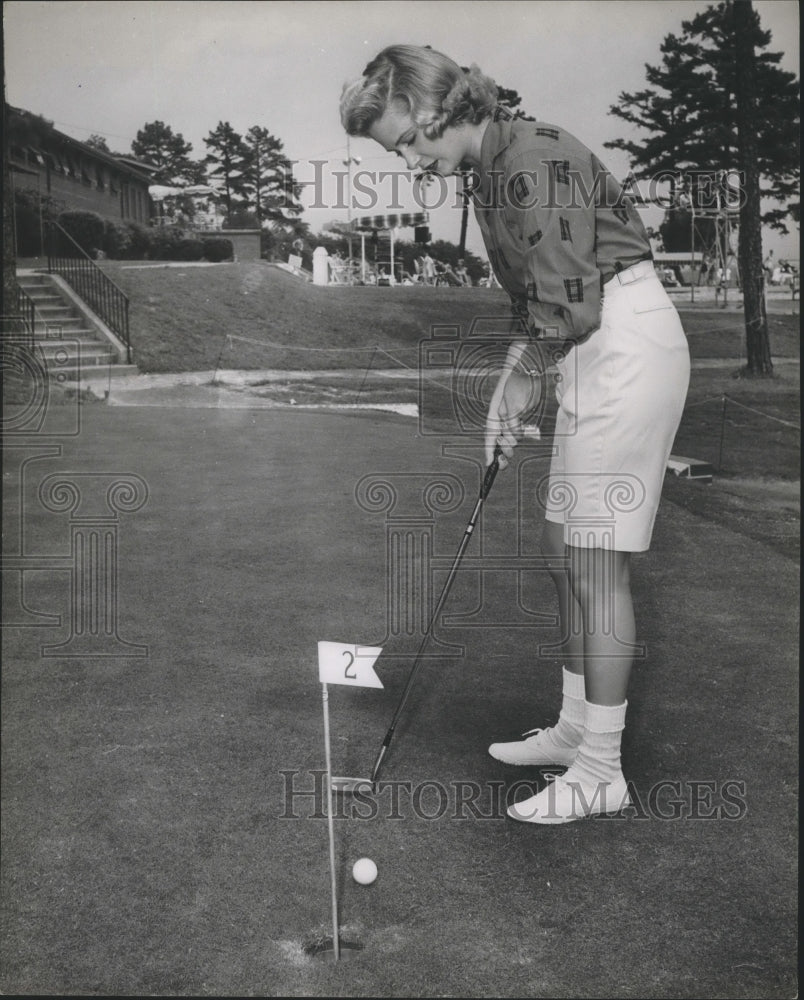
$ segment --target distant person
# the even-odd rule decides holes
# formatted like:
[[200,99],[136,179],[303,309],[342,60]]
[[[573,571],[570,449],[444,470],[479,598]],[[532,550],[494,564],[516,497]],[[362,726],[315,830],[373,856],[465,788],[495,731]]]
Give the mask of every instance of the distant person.
[[[490,467],[499,446],[499,468],[505,469],[523,432],[523,422],[538,403],[544,385],[554,385],[558,407],[542,544],[557,591],[564,655],[562,708],[555,725],[488,748],[492,756],[509,764],[567,768],[538,794],[509,806],[508,816],[523,823],[565,823],[595,814],[617,812],[630,801],[619,758],[636,633],[631,588],[631,553],[649,549],[667,463],[686,399],[690,370],[688,344],[676,310],[655,273],[649,241],[641,219],[616,180],[588,148],[557,125],[517,119],[498,102],[498,86],[475,66],[467,70],[432,48],[396,44],[383,50],[341,94],[341,120],[348,134],[372,138],[387,151],[402,156],[410,170],[451,177],[467,163],[474,172],[473,202],[487,252],[522,330],[512,340],[489,405],[485,439],[485,464]],[[519,685],[510,700],[519,706],[524,693]],[[590,193],[578,202],[578,191]]]
[[484,276],[481,282],[482,285],[489,288],[499,288],[500,286],[499,282],[496,277],[488,262],[484,263]]
[[775,265],[774,258],[774,252],[770,250],[763,262],[763,269],[765,276],[765,280],[768,285],[772,284]]
[[471,286],[472,282],[467,270],[463,259],[459,259],[457,266],[454,273],[462,285]]
[[422,276],[424,284],[429,285],[435,285],[436,281],[436,264],[434,260],[427,251],[422,258]]
[[452,268],[449,263],[441,263],[440,275],[442,282],[452,287],[461,287],[463,283]]
[[710,255],[704,254],[702,266],[704,272],[703,277],[704,284],[708,286],[712,285],[714,282],[716,271],[716,264],[715,259]]

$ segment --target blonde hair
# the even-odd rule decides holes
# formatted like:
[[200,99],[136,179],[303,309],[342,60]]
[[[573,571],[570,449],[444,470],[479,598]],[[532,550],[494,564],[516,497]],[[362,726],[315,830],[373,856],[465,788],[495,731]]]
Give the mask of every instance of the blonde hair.
[[428,47],[399,45],[386,48],[369,63],[361,78],[344,86],[340,103],[341,122],[349,135],[364,136],[392,103],[410,115],[415,125],[420,126],[428,140],[440,137],[448,127],[463,123],[476,124],[490,116],[497,102],[497,85],[474,64],[466,71],[446,56]]

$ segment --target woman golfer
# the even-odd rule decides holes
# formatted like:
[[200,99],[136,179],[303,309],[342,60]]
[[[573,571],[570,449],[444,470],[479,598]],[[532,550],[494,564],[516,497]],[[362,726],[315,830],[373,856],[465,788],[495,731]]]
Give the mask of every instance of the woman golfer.
[[522,432],[521,418],[532,408],[549,369],[559,403],[552,463],[544,501],[546,517],[542,544],[558,594],[564,658],[562,707],[555,727],[527,732],[521,741],[492,744],[490,755],[509,764],[566,766],[567,770],[537,794],[508,808],[512,819],[537,823],[563,823],[593,814],[615,812],[630,802],[619,756],[636,634],[629,574],[630,554],[649,548],[667,461],[682,412],[689,380],[689,349],[677,314],[654,271],[648,239],[638,215],[596,156],[563,128],[538,121],[516,120],[497,104],[497,85],[475,66],[468,70],[428,47],[392,46],[382,51],[341,95],[341,119],[350,136],[367,136],[404,158],[410,169],[447,176],[468,165],[473,169],[475,212],[496,277],[509,294],[518,326],[491,400],[486,427],[486,461],[490,464],[495,446],[502,445],[501,468],[505,467]]

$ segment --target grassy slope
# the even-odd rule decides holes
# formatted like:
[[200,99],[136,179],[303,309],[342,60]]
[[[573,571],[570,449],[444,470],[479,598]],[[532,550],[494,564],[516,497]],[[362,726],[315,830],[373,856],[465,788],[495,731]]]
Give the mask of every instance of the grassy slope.
[[[500,290],[435,288],[315,287],[261,261],[204,267],[151,267],[134,269],[109,261],[103,267],[131,298],[132,335],[137,363],[143,372],[203,371],[219,367],[250,369],[261,368],[318,370],[368,367],[377,344],[395,354],[402,363],[415,365],[417,345],[437,325],[459,326],[465,334],[474,319],[508,316],[507,298]],[[740,358],[743,352],[743,322],[740,314],[687,311],[683,317],[694,357]],[[776,356],[799,356],[798,317],[770,316],[771,349]],[[392,359],[379,354],[372,367],[394,367]],[[226,334],[248,339],[227,342]]]
[[[261,261],[208,267],[130,269],[109,264],[104,268],[131,298],[132,336],[139,368],[147,372],[189,371],[215,368],[222,349],[221,366],[231,368],[324,369],[366,367],[376,345],[407,352],[406,362],[415,361],[417,344],[435,324],[469,324],[475,315],[487,317],[507,314],[506,297],[497,290],[475,289],[469,296],[465,290],[442,288],[328,288],[313,286]],[[258,342],[235,341],[226,346],[226,333]],[[394,367],[390,358],[385,358],[382,366]]]

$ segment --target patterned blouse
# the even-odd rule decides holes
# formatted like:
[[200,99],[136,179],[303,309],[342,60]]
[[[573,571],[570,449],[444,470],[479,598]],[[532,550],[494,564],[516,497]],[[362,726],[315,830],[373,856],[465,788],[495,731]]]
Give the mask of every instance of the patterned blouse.
[[593,153],[571,135],[556,126],[524,119],[516,119],[505,109],[498,107],[483,136],[480,175],[475,174],[472,192],[476,214],[492,267],[502,287],[510,294],[514,317],[524,322],[531,337],[580,341],[600,325],[602,286],[617,272],[651,256],[649,241],[639,215],[623,189]]

